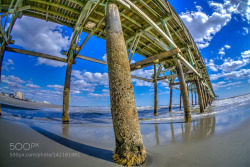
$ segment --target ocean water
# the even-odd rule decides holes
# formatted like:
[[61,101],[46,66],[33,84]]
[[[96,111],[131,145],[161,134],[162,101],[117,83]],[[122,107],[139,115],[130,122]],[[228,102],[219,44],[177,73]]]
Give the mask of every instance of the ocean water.
[[[192,122],[188,124],[184,122],[184,118],[183,107],[181,111],[178,105],[174,105],[172,113],[168,111],[168,106],[159,106],[158,112],[158,116],[153,116],[153,106],[142,106],[138,107],[138,114],[143,140],[146,147],[149,148],[155,145],[162,144],[164,145],[174,143],[192,141],[203,140],[211,136],[220,134],[232,130],[245,121],[249,120],[250,116],[250,94],[249,94],[236,97],[214,101],[210,107],[209,105],[203,114],[199,113],[199,106],[197,105],[191,107],[192,113]],[[115,143],[113,129],[110,107],[70,107],[70,124],[62,124],[61,122],[62,108],[43,108],[36,110],[21,109],[4,107],[2,110],[2,119],[10,120],[26,124],[32,127],[39,127],[46,131],[63,137],[68,139],[102,148],[111,150],[115,147]]]

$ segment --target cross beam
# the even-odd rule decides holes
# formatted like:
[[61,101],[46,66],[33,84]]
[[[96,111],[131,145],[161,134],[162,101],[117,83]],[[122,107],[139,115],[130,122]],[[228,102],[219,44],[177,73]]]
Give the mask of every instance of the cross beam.
[[155,64],[157,64],[165,60],[166,58],[171,56],[180,52],[180,50],[178,49],[172,49],[174,50],[167,51],[148,58],[137,62],[130,65],[131,69],[131,71],[135,71],[134,70],[149,66]]

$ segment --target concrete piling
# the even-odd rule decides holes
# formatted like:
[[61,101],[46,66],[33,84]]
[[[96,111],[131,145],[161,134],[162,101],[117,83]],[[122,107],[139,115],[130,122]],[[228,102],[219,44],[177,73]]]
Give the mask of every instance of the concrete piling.
[[65,80],[63,96],[63,107],[62,122],[64,123],[68,123],[69,121],[69,104],[70,88],[70,81],[71,77],[72,65],[74,60],[73,53],[70,53],[70,55],[68,59],[67,67],[66,71]]
[[169,112],[172,112],[172,105],[173,91],[173,87],[170,83],[170,95],[169,108]]
[[145,160],[146,156],[146,151],[142,140],[139,123],[137,110],[135,101],[134,92],[131,76],[130,70],[130,66],[129,61],[127,55],[127,51],[123,34],[121,24],[118,8],[116,4],[110,2],[107,4],[106,21],[106,39],[107,61],[108,65],[109,85],[110,92],[111,110],[115,137],[116,147],[114,153],[113,160],[120,164],[129,166],[133,165],[134,166],[142,164]]
[[158,113],[157,112],[158,99],[157,98],[157,84],[156,69],[156,65],[154,65],[154,116],[157,116]]
[[183,72],[180,60],[179,59],[175,60],[177,61],[177,65],[176,69],[180,85],[180,88],[183,101],[184,110],[185,118],[185,122],[190,122],[192,120],[190,106],[189,102],[188,91],[186,86],[186,82],[185,81]]
[[198,97],[200,109],[200,113],[204,113],[204,107],[203,99],[202,95],[203,97],[200,84],[198,77],[195,81],[196,83]]
[[[0,89],[1,87],[1,77],[2,67],[4,55],[6,46],[6,44],[7,43],[3,42],[0,49]],[[1,103],[0,105],[0,118],[2,113],[1,110]]]

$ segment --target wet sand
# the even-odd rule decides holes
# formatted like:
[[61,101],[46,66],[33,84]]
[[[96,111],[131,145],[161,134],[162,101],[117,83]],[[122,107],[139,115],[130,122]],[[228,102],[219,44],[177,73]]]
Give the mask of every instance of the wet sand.
[[[120,166],[112,162],[112,150],[114,149],[114,145],[110,145],[106,138],[99,137],[90,141],[86,140],[70,139],[67,129],[63,131],[62,135],[51,132],[40,126],[39,126],[2,119],[0,121],[0,140],[0,166],[61,166],[59,167],[66,166]],[[236,128],[224,133],[207,137],[203,135],[206,135],[202,129],[196,133],[190,130],[193,126],[193,123],[183,125],[184,134],[182,134],[182,140],[171,138],[171,144],[161,143],[159,136],[164,135],[155,130],[154,141],[151,137],[151,143],[145,143],[148,140],[144,140],[147,150],[147,163],[141,166],[158,166],[156,167],[167,166],[249,166],[250,164],[249,158],[250,148],[250,119],[242,123]],[[11,157],[9,156],[14,153],[24,154],[31,153],[42,153],[77,154],[76,157],[53,157],[49,158],[43,157]],[[26,151],[23,150],[19,151],[10,151],[10,143],[39,143],[39,147]],[[143,139],[148,137],[142,130]],[[157,125],[157,128],[161,129],[164,125]],[[84,127],[87,128],[94,128],[92,127]],[[61,126],[65,128],[63,124]],[[88,135],[87,133],[82,135]]]
[[[215,101],[212,106],[208,107],[203,115],[198,112],[199,105],[192,107],[192,112],[193,121],[190,123],[184,123],[183,112],[177,108],[170,114],[167,109],[159,110],[158,116],[152,117],[153,110],[139,111],[141,133],[147,153],[147,160],[143,167],[158,167],[173,166],[198,167],[203,166],[207,167],[250,166],[250,95],[243,96]],[[48,167],[53,166],[68,167],[81,166],[102,167],[119,166],[112,161],[112,157],[115,146],[115,141],[110,111],[106,110],[100,111],[96,108],[92,110],[84,110],[87,108],[77,108],[71,112],[71,119],[69,124],[61,124],[61,108],[41,110],[26,110],[11,108],[2,108],[2,116],[0,120],[0,167],[10,166],[28,166],[37,167],[44,166]]]

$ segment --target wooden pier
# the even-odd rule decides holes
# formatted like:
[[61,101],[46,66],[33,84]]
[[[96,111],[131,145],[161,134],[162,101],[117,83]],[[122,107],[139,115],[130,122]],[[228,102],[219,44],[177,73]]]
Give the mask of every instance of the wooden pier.
[[[205,109],[216,97],[205,65],[202,57],[191,35],[179,16],[167,0],[68,0],[0,0],[0,6],[1,18],[5,19],[4,25],[0,22],[0,40],[1,45],[0,56],[0,65],[2,66],[5,51],[35,56],[67,63],[63,99],[62,122],[69,122],[69,112],[70,84],[72,65],[76,64],[78,59],[82,59],[106,65],[108,65],[108,67],[111,107],[116,143],[114,161],[124,165],[139,165],[145,161],[146,153],[141,137],[137,111],[134,96],[134,91],[131,77],[132,78],[154,83],[154,113],[151,114],[157,116],[157,82],[168,82],[170,89],[170,94],[169,111],[172,111],[173,88],[180,90],[180,94],[184,109],[185,121],[188,122],[192,121],[189,99],[189,92],[191,92],[193,106],[193,93],[195,96],[195,104],[197,104],[197,93],[201,113],[205,112]],[[64,53],[68,59],[21,49],[13,48],[11,45],[15,42],[12,38],[11,33],[16,19],[21,19],[23,15],[40,19],[63,25],[73,28],[73,34],[69,48]],[[79,54],[91,36],[96,36],[100,38],[106,39],[107,55],[107,62],[84,56]],[[154,66],[154,74],[151,79],[131,75],[131,72],[149,66]],[[143,60],[130,64],[135,53],[144,56]],[[82,31],[89,34],[82,42],[78,42]],[[7,19],[11,15],[10,23],[6,25]]]

